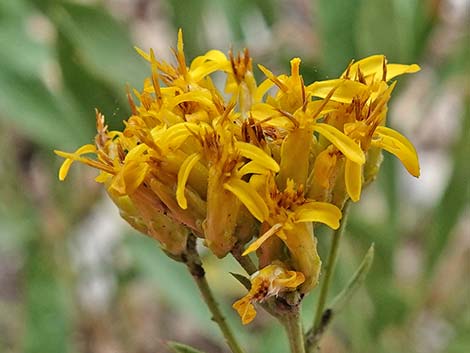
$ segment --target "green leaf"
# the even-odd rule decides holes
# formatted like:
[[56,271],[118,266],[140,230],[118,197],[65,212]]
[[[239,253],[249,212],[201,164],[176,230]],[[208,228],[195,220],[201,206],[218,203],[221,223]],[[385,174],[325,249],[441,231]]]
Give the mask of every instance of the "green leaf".
[[184,344],[176,342],[171,341],[167,343],[168,346],[173,352],[178,353],[204,353],[203,351],[196,349]]
[[[124,244],[134,259],[137,270],[150,281],[154,283],[163,299],[167,300],[174,308],[178,309],[184,308],[185,314],[193,317],[200,322],[207,322],[211,316],[210,312],[205,306],[196,286],[192,280],[184,265],[173,261],[163,254],[159,247],[157,242],[141,235],[132,234],[127,237]],[[212,334],[216,334],[217,332],[215,325],[203,325],[206,332]]]
[[24,17],[19,18],[13,15],[8,10],[4,19],[0,17],[0,71],[9,70],[13,70],[26,76],[38,75],[40,71],[48,61],[52,59],[51,49],[38,42],[32,40],[31,36],[26,33],[26,25]]
[[70,326],[71,320],[68,316],[66,301],[67,296],[64,287],[58,277],[59,268],[54,262],[54,258],[51,254],[52,249],[49,245],[44,243],[44,236],[40,236],[29,244],[28,253],[25,266],[25,302],[26,330],[25,334],[23,352],[28,353],[61,353],[68,352],[70,347],[70,334],[71,330]]
[[250,279],[240,274],[234,273],[235,272],[230,272],[231,275],[237,280],[248,290],[252,289],[251,288],[251,283]]
[[426,268],[428,276],[432,274],[435,265],[446,246],[449,241],[450,235],[460,216],[465,209],[470,203],[470,188],[468,183],[470,176],[470,165],[467,158],[470,154],[470,98],[467,97],[465,104],[465,111],[462,121],[461,135],[454,148],[454,164],[451,176],[442,197],[434,211],[434,216],[432,221],[428,230],[429,235],[426,239],[428,259]]
[[[93,74],[82,60],[74,44],[63,33],[59,32],[57,44],[58,57],[62,75],[63,84],[71,94],[77,106],[80,110],[80,116],[83,116],[82,122],[87,122],[91,129],[94,129],[95,123],[95,108],[105,115],[107,119],[106,123],[110,126],[110,130],[121,128],[122,120],[130,115],[127,101],[125,98],[125,91],[121,84],[118,88],[111,85],[110,83],[102,81],[99,77],[95,77]],[[112,116],[118,113],[122,118],[113,120]]]
[[352,0],[348,1],[338,0],[320,0],[317,2],[318,22],[319,30],[321,38],[323,38],[321,51],[323,60],[323,67],[327,75],[337,75],[343,71],[351,60],[356,57],[356,50],[354,46],[354,27],[357,13],[361,0]]
[[349,301],[356,292],[363,284],[365,280],[373,262],[374,256],[374,244],[372,244],[367,252],[358,268],[348,283],[342,291],[334,298],[329,306],[333,313],[335,315],[340,312]]
[[12,71],[0,70],[0,109],[2,113],[0,118],[13,124],[18,129],[20,133],[30,137],[34,141],[50,148],[61,146],[61,148],[71,148],[90,139],[93,133],[83,125],[70,123],[73,117],[74,113],[67,104],[65,97],[60,97],[53,95],[40,79],[35,77],[27,77]]
[[103,8],[83,5],[68,2],[64,2],[50,8],[47,13],[58,28],[75,46],[81,61],[92,73],[96,77],[115,86],[124,88],[126,83],[139,88],[148,71],[146,62],[134,51],[132,42],[126,28],[115,19]]
[[368,0],[364,0],[360,2],[357,20],[355,26],[355,40],[359,52],[361,56],[370,55],[380,53],[387,55],[392,61],[407,61],[412,59],[412,55],[414,51],[415,35],[417,31],[415,20],[415,13],[418,8],[418,2],[415,0],[402,1],[398,0],[386,0],[382,1]]

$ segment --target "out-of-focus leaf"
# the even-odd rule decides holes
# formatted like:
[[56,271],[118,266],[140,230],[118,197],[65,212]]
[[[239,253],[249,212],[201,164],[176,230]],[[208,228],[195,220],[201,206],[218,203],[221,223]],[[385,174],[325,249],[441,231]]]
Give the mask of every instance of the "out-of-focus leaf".
[[[397,162],[395,157],[388,153],[384,153],[384,158],[379,175],[378,180],[382,187],[387,205],[387,212],[386,223],[381,234],[380,244],[376,244],[380,247],[381,244],[385,245],[388,252],[393,253],[398,243],[397,241],[402,234],[399,230],[400,212],[398,192],[399,194]],[[390,257],[382,260],[388,264],[384,269],[386,271],[392,271],[392,258]]]
[[126,29],[106,11],[100,7],[95,7],[68,2],[64,2],[49,8],[46,13],[60,30],[74,45],[81,62],[90,70],[94,77],[122,88],[128,83],[134,87],[140,88],[147,72],[146,62],[134,51],[132,42]]
[[[72,94],[77,107],[79,107],[83,123],[88,122],[89,127],[93,129],[95,124],[94,113],[94,109],[96,108],[107,117],[107,123],[112,130],[118,127],[122,120],[131,114],[128,108],[127,100],[124,100],[125,94],[124,86],[118,90],[114,89],[109,83],[101,81],[99,77],[94,77],[82,61],[81,57],[68,37],[59,32],[57,44],[57,48],[59,56],[59,62],[62,74],[63,83]],[[110,116],[119,113],[121,119],[110,119]]]
[[463,81],[463,85],[467,87],[467,95],[470,85],[469,81],[470,69],[470,60],[468,59],[470,56],[470,45],[467,44],[470,42],[470,32],[463,35],[455,49],[451,54],[447,61],[443,63],[437,71],[439,78],[443,81],[450,79],[457,76]]
[[50,147],[59,146],[66,148],[76,147],[78,144],[88,140],[92,133],[83,126],[70,124],[73,112],[65,108],[67,102],[53,95],[43,83],[38,78],[32,77],[26,77],[11,71],[0,70],[0,90],[2,93],[0,96],[0,118],[11,123],[16,126],[21,133],[28,136],[34,141]]
[[23,18],[26,12],[30,9],[27,3],[23,0],[18,0],[16,1],[4,1],[0,2],[0,22],[11,20],[17,20]]
[[178,353],[204,353],[203,351],[193,348],[187,345],[176,342],[173,342],[171,341],[167,343],[168,346],[173,352]]
[[66,302],[65,300],[66,296],[63,288],[57,278],[58,269],[53,260],[53,256],[49,253],[50,249],[43,243],[39,236],[35,241],[31,242],[28,251],[29,251],[25,267],[26,275],[25,281],[26,285],[25,291],[26,297],[26,328],[23,353],[61,353],[68,352],[70,348],[70,319],[67,314]]
[[355,24],[355,40],[359,52],[361,56],[370,55],[380,53],[387,55],[391,60],[396,61],[405,62],[412,59],[413,50],[416,32],[414,17],[417,10],[418,1],[414,0],[403,1],[401,0],[386,0],[382,1],[368,0],[364,0],[360,2],[357,20]]
[[317,5],[318,17],[319,33],[322,40],[321,46],[322,50],[323,67],[327,75],[337,75],[343,71],[347,65],[356,55],[356,51],[354,45],[354,27],[358,9],[361,1],[357,0],[344,1],[340,0],[319,0]]
[[284,353],[289,351],[287,340],[285,334],[280,326],[281,325],[274,325],[262,332],[262,335],[257,335],[257,341],[259,345],[259,350],[252,350],[253,352],[268,353]]
[[28,76],[37,75],[51,56],[50,49],[45,46],[33,41],[25,31],[25,27],[24,18],[20,18],[12,16],[0,20],[0,72],[6,70],[14,70]]
[[426,239],[428,259],[426,268],[429,275],[431,274],[435,264],[449,240],[451,232],[465,208],[468,207],[470,200],[470,188],[469,184],[470,176],[470,164],[467,162],[470,154],[470,97],[467,95],[465,111],[462,123],[461,136],[454,149],[454,164],[451,176],[442,197],[435,210],[433,220],[430,225],[428,233],[429,235]]
[[[211,316],[207,308],[203,305],[201,297],[197,289],[184,265],[173,261],[163,254],[155,241],[141,236],[132,235],[127,238],[125,244],[133,257],[139,272],[154,282],[163,298],[167,300],[176,308],[184,308],[186,315],[194,317],[197,322],[206,322]],[[216,331],[215,325],[203,325],[208,332],[214,334]]]
[[328,306],[332,311],[334,315],[338,314],[342,309],[345,305],[362,285],[366,278],[374,259],[374,244],[372,244],[367,252],[358,268],[348,283],[345,287],[333,300]]
[[188,60],[206,50],[210,48],[202,48],[202,42],[204,30],[204,10],[207,4],[206,0],[201,0],[197,1],[167,1],[168,6],[171,8],[171,19],[175,29],[181,28],[183,30],[184,38],[184,43],[186,58]]

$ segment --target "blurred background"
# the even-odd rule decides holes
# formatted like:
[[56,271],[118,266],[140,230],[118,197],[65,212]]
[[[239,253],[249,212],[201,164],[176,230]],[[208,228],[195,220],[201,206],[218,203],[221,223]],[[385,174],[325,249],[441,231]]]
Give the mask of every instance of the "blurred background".
[[[69,1],[51,0],[1,0],[0,11],[0,351],[7,353],[128,353],[166,353],[165,341],[179,340],[211,353],[228,352],[184,267],[166,258],[153,240],[138,235],[125,224],[94,179],[97,172],[76,164],[65,183],[58,182],[57,171],[62,161],[52,153],[53,148],[70,151],[93,140],[95,106],[104,113],[111,128],[120,128],[129,114],[125,96],[126,84],[140,89],[149,68],[133,49],[134,45],[146,50],[154,48],[159,58],[171,59],[170,47],[176,47],[176,29],[183,28],[188,60],[214,47],[221,50],[249,48],[255,63],[261,63],[277,73],[288,71],[290,58],[300,55],[305,83],[338,76],[352,59],[383,52],[392,62],[421,65],[423,71],[400,79],[390,106],[389,124],[406,135],[416,145],[421,161],[421,179],[413,179],[395,159],[386,157],[379,180],[364,193],[361,202],[353,206],[352,215],[341,249],[332,294],[340,292],[373,241],[376,247],[376,258],[364,288],[359,291],[322,341],[323,352],[385,352],[448,353],[469,352],[470,342],[470,221],[469,213],[470,147],[470,5],[468,0],[293,0],[201,0],[197,1],[105,0]],[[262,312],[251,326],[243,328],[230,306],[245,291],[227,272],[243,272],[232,260],[217,261],[205,253],[207,273],[221,302],[222,308],[249,353],[286,353],[287,343],[276,322]],[[303,313],[306,324],[311,322],[317,290],[306,298]],[[321,255],[326,258],[330,237],[326,231],[318,233]]]

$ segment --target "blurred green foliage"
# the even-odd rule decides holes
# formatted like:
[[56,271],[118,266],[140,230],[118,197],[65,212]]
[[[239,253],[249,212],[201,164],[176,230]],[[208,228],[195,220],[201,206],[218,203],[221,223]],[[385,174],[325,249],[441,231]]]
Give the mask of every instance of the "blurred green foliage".
[[[158,23],[170,33],[155,32],[151,35],[174,43],[179,26],[184,30],[186,54],[191,58],[211,48],[210,38],[223,29],[209,27],[208,23],[220,23],[228,37],[225,49],[253,42],[249,25],[261,25],[271,35],[261,49],[250,47],[256,63],[266,59],[271,67],[285,69],[298,48],[305,52],[303,71],[305,82],[338,75],[352,59],[384,52],[392,62],[421,63],[431,81],[426,100],[430,103],[443,97],[446,89],[452,88],[464,109],[444,118],[455,127],[456,137],[440,145],[440,132],[427,127],[425,118],[415,124],[418,137],[422,128],[434,134],[429,151],[443,150],[451,171],[443,192],[430,202],[419,202],[403,192],[399,166],[386,157],[378,185],[363,198],[374,197],[385,200],[383,217],[364,213],[360,206],[353,214],[342,248],[332,293],[336,294],[346,284],[372,241],[376,244],[376,259],[365,285],[325,339],[324,352],[465,352],[470,346],[470,274],[468,231],[468,219],[470,164],[470,82],[468,32],[440,51],[442,33],[453,30],[444,1],[394,0],[328,0],[283,2],[279,0],[234,1],[102,1],[18,0],[0,2],[0,211],[0,352],[105,352],[107,346],[114,352],[162,352],[164,339],[186,339],[177,329],[183,322],[193,330],[189,344],[213,352],[221,352],[221,339],[185,270],[162,255],[153,241],[132,234],[109,242],[106,258],[97,264],[112,282],[108,304],[95,311],[83,307],[88,287],[83,288],[83,268],[76,264],[77,246],[80,230],[99,206],[101,195],[85,168],[76,167],[67,183],[60,184],[55,177],[60,161],[52,155],[52,148],[73,149],[93,139],[95,107],[107,115],[107,123],[116,129],[129,114],[125,85],[140,88],[149,69],[133,49],[138,24],[146,21],[150,30]],[[243,328],[229,306],[242,289],[227,273],[240,270],[227,260],[221,265],[207,257],[208,272],[223,283],[215,286],[226,314],[250,352],[280,353],[286,351],[286,343],[278,328],[262,316],[250,329]],[[422,260],[411,285],[401,278],[399,261],[414,263],[414,257]],[[316,292],[305,299],[304,322],[311,323]],[[140,285],[158,299],[134,303]],[[328,233],[319,235],[321,255],[327,256]],[[159,306],[159,315],[146,315],[149,306]],[[399,254],[410,247],[415,250],[405,259]],[[158,333],[146,331],[153,320]],[[463,27],[469,21],[468,15],[461,20]],[[147,333],[143,340],[138,333],[142,330]]]

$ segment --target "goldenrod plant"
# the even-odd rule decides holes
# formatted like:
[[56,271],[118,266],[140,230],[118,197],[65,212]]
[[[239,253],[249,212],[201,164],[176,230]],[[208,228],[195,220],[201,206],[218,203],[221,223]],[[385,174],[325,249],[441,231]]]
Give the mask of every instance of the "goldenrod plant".
[[[154,52],[137,51],[150,64],[150,74],[141,88],[127,93],[132,114],[125,122],[124,131],[109,131],[102,114],[96,110],[97,134],[93,144],[84,145],[72,153],[54,151],[65,160],[59,172],[59,179],[64,181],[72,163],[77,161],[99,170],[96,181],[102,184],[126,221],[140,232],[157,240],[164,252],[173,259],[186,265],[233,353],[245,353],[223,316],[206,279],[199,252],[201,246],[207,247],[216,257],[234,256],[245,273],[235,277],[246,286],[247,294],[233,304],[244,325],[253,322],[260,307],[280,321],[286,330],[292,353],[317,351],[319,339],[334,316],[363,281],[372,262],[372,246],[355,275],[331,305],[326,306],[326,299],[350,202],[359,202],[363,188],[374,180],[380,168],[383,150],[396,156],[411,175],[417,177],[421,173],[415,148],[403,135],[387,126],[387,105],[395,86],[397,76],[418,71],[420,66],[389,63],[384,55],[374,55],[351,63],[338,78],[310,83],[303,81],[299,58],[291,59],[291,73],[278,75],[261,65],[257,65],[266,78],[260,82],[255,81],[253,62],[247,49],[238,55],[211,50],[187,64],[183,48],[183,36],[180,30],[175,54],[176,65],[157,59]],[[326,267],[322,272],[322,260],[317,251],[316,226],[323,223],[335,231]],[[312,316],[312,328],[304,330],[299,318],[302,300],[310,291],[320,290],[316,314]],[[224,90],[216,86],[212,77],[216,72],[225,76]],[[175,350],[182,350],[183,345],[172,343]]]

